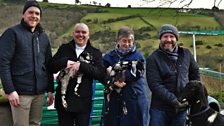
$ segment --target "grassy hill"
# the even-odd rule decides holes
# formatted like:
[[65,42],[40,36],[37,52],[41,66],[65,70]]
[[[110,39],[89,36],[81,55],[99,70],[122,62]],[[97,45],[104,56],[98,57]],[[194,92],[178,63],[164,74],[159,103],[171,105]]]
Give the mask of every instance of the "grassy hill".
[[[45,3],[41,3],[41,5],[43,9],[43,15],[41,19],[41,23],[44,28],[46,32],[50,38],[53,47],[56,48],[64,42],[71,38],[70,37],[71,31],[75,23],[79,22],[81,18],[90,12],[94,12],[96,11],[96,7],[77,6],[62,4]],[[23,3],[4,2],[0,1],[0,12],[1,10],[0,18],[3,20],[0,20],[0,34],[4,32],[9,26],[12,26],[20,22],[22,15]]]
[[[178,27],[178,29],[182,31],[203,30],[223,30],[224,18],[224,11],[214,12],[207,10],[199,10],[195,9],[191,10],[185,10],[185,11],[172,8],[113,8],[79,5],[54,4],[52,3],[41,3],[43,10],[43,16],[41,22],[50,38],[54,52],[62,43],[65,43],[71,39],[71,34],[74,24],[78,22],[85,22],[90,28],[92,43],[104,53],[114,47],[116,40],[116,32],[121,26],[126,25],[134,29],[138,49],[141,50],[145,57],[151,54],[151,52],[157,48],[159,43],[157,35],[160,26],[166,23],[172,24]],[[196,35],[197,53],[197,60],[200,67],[209,67],[218,71],[220,64],[223,64],[224,45],[223,44],[224,36],[206,36]],[[4,2],[0,0],[0,12],[1,10],[0,18],[4,20],[0,20],[0,34],[4,32],[8,27],[17,24],[21,20],[21,16],[23,5],[23,3]],[[181,34],[179,42],[180,45],[190,49],[192,52],[192,37],[189,35],[185,35]]]
[[[101,13],[89,13],[81,19],[81,21],[87,23],[90,27],[91,32],[94,37],[93,41],[97,47],[101,49],[104,52],[112,48],[115,43],[116,39],[116,31],[123,25],[129,26],[134,29],[136,37],[136,41],[138,42],[139,51],[140,49],[146,57],[155,49],[158,47],[159,41],[157,35],[160,26],[166,23],[172,24],[178,27],[179,30],[184,31],[201,30],[205,31],[212,30],[222,30],[222,24],[217,21],[217,17],[214,16],[214,13],[208,10],[191,10],[190,12],[186,13],[179,12],[177,9],[172,9],[150,8],[101,8]],[[201,67],[209,67],[217,70],[222,62],[223,64],[223,42],[224,36],[200,36],[196,36],[197,46],[197,52],[198,62]],[[189,35],[181,35],[179,42],[179,44],[190,49],[192,52],[192,37]],[[216,14],[223,15],[223,12],[216,12]],[[103,33],[108,33],[109,32],[111,36],[106,35]],[[102,33],[100,34],[94,34],[96,33]]]

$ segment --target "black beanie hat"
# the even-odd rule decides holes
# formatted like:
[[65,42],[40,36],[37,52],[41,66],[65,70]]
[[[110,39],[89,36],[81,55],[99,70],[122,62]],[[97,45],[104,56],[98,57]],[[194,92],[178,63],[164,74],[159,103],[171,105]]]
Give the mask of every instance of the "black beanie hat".
[[161,40],[162,35],[166,33],[170,33],[174,35],[175,35],[176,39],[178,40],[179,39],[179,35],[178,31],[176,27],[170,24],[163,24],[165,25],[161,26],[159,33],[159,37]]
[[42,14],[42,10],[40,5],[37,1],[33,0],[28,0],[30,1],[26,1],[26,2],[23,9],[23,15],[28,8],[34,6],[32,7],[36,7],[39,8],[40,12],[40,16]]
[[126,26],[122,26],[118,31],[118,36],[117,34],[118,38],[118,39],[123,38],[121,37],[132,35],[134,41],[134,31],[128,27]]

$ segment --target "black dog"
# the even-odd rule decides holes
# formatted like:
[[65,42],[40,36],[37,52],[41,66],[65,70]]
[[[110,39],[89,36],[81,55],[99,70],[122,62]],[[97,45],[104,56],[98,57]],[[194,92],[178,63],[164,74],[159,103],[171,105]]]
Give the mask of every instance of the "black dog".
[[179,99],[179,101],[186,102],[187,100],[190,106],[190,112],[189,119],[191,122],[193,126],[224,126],[224,115],[222,115],[216,111],[209,107],[207,99],[208,93],[207,95],[207,91],[203,84],[199,81],[190,81],[183,90]]

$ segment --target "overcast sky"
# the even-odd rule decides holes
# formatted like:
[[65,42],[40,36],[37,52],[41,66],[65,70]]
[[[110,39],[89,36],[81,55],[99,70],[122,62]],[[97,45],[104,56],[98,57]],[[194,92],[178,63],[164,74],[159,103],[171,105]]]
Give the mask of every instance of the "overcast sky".
[[[110,3],[112,7],[128,7],[126,6],[131,5],[133,7],[158,7],[161,3],[152,2],[148,3],[141,1],[143,0],[80,0],[81,2],[81,4],[91,4],[95,1],[96,1],[98,6],[100,2],[102,6],[107,5],[105,4]],[[211,9],[214,5],[214,0],[193,0],[192,4],[188,7],[193,8],[206,8]],[[58,3],[75,4],[75,0],[47,0],[50,2]],[[173,3],[171,7],[181,7],[185,4],[179,4],[179,2],[176,2],[174,5]],[[220,9],[224,9],[224,0],[219,6]],[[219,0],[216,0],[218,5]],[[167,7],[169,7],[168,3],[166,6]],[[190,0],[185,0],[186,2]],[[37,1],[41,1],[43,0],[39,0]],[[156,0],[159,1],[161,0]],[[147,0],[149,1],[151,0]],[[179,1],[181,0],[177,0]]]

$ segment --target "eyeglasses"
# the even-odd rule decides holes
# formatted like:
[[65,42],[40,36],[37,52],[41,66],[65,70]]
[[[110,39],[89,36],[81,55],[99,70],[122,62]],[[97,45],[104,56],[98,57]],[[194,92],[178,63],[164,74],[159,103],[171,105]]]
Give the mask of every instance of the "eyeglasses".
[[128,39],[122,38],[124,39],[120,39],[119,42],[123,43],[121,44],[126,44],[130,45],[134,42],[133,41],[132,39]]

